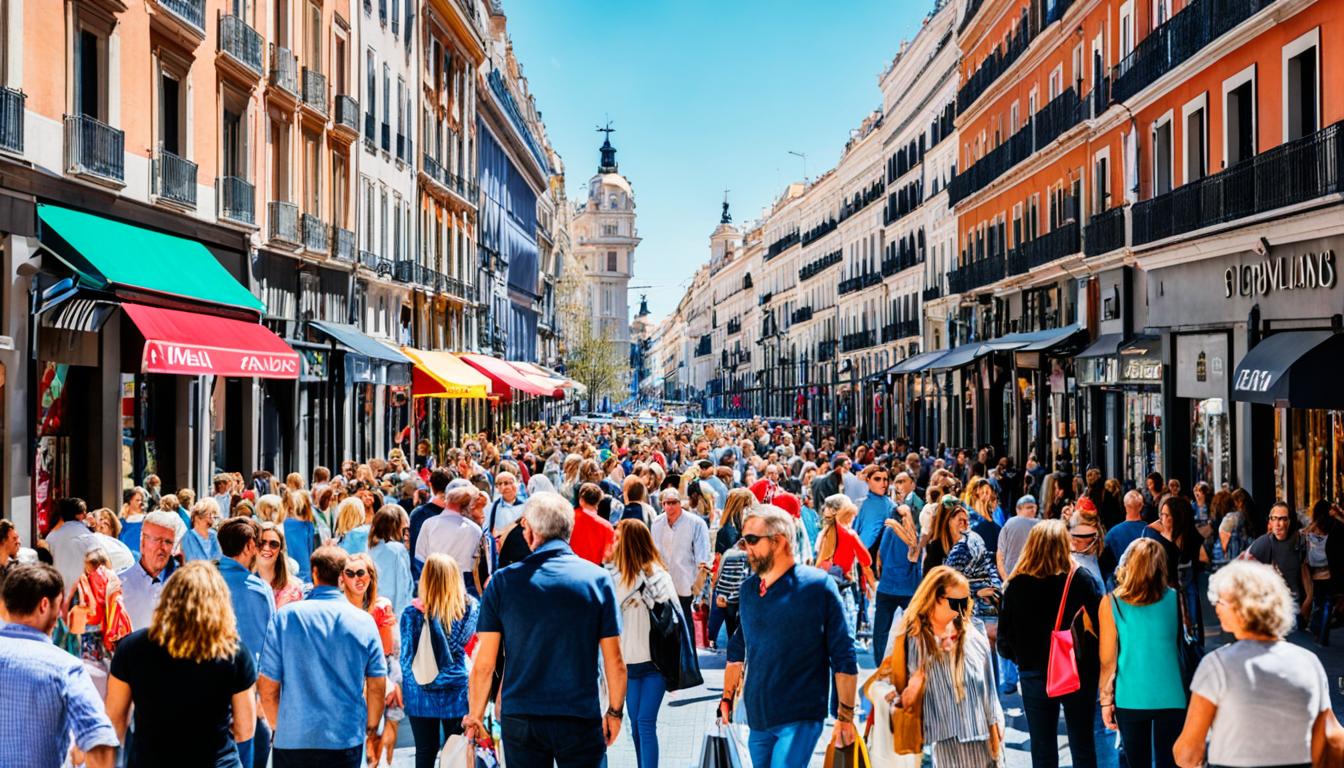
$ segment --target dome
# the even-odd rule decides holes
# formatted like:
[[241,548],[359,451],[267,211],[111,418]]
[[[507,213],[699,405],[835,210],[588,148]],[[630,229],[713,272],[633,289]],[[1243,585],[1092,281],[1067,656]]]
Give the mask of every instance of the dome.
[[618,173],[607,173],[594,176],[590,183],[590,189],[592,189],[594,184],[600,185],[604,189],[616,189],[624,192],[633,199],[633,190],[627,179],[622,175]]

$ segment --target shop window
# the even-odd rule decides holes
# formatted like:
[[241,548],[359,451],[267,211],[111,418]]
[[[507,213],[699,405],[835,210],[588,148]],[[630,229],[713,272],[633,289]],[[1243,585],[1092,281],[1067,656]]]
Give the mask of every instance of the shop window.
[[1313,133],[1318,129],[1319,113],[1318,41],[1320,31],[1314,30],[1284,48],[1285,65],[1284,70],[1284,137],[1286,141],[1291,141]]
[[1252,157],[1256,152],[1255,129],[1256,122],[1255,69],[1253,64],[1248,69],[1224,82],[1223,88],[1225,121],[1224,126],[1224,138],[1225,166],[1229,167]]

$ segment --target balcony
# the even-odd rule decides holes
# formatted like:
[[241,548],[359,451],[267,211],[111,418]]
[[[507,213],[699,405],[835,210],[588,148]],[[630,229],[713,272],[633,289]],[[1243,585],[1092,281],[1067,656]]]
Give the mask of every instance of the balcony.
[[1115,68],[1112,98],[1119,103],[1128,100],[1161,77],[1198,54],[1201,50],[1257,13],[1272,5],[1275,0],[1192,0],[1185,7],[1148,35]]
[[356,250],[355,235],[353,231],[333,226],[332,248],[331,253],[333,259],[344,262],[351,263],[355,262]]
[[24,122],[26,95],[21,91],[5,87],[0,87],[0,149],[16,153],[22,153],[24,148]]
[[65,165],[68,173],[110,181],[119,184],[124,184],[124,132],[88,115],[66,115],[64,119],[65,129]]
[[842,337],[842,352],[851,352],[874,346],[878,343],[876,331],[871,330],[866,330],[847,334]]
[[255,187],[243,179],[232,176],[223,176],[216,179],[217,214],[219,218],[251,226],[255,225]]
[[801,243],[805,246],[823,237],[836,229],[839,222],[833,217],[820,223],[801,235]]
[[824,271],[830,267],[841,263],[843,259],[843,249],[838,249],[830,253],[811,262],[803,267],[799,271],[799,280],[804,281],[809,279]]
[[1020,275],[1065,257],[1079,253],[1080,247],[1078,222],[1069,220],[1049,232],[1034,239],[1020,244],[1008,253],[1008,275]]
[[1126,246],[1126,226],[1127,220],[1126,209],[1123,204],[1093,216],[1084,230],[1084,252],[1086,256],[1093,257],[1112,252]]
[[263,43],[260,34],[239,17],[225,14],[219,17],[219,51],[232,59],[258,77],[264,73],[262,57]]
[[816,362],[821,363],[827,362],[834,359],[835,355],[837,342],[834,340],[823,341],[818,343],[817,352],[817,357]]
[[939,285],[923,288],[921,296],[922,302],[928,302],[940,299],[943,295],[943,288]]
[[948,185],[949,205],[953,205],[983,189],[1032,154],[1034,150],[1034,125],[1029,121],[1020,130],[1006,141],[980,158],[980,160],[952,178]]
[[269,79],[270,85],[284,92],[290,96],[297,98],[299,94],[298,85],[298,69],[297,58],[288,48],[272,46]]
[[398,260],[393,263],[393,274],[396,280],[405,283],[418,285],[430,290],[442,291],[447,286],[441,283],[446,283],[446,277],[432,269],[412,260]]
[[948,292],[952,294],[959,294],[977,289],[1001,280],[1005,277],[1005,259],[1001,256],[993,256],[968,263],[948,273]]
[[360,249],[358,252],[358,264],[372,271],[377,271],[379,262],[378,256],[371,251]]
[[778,239],[769,246],[765,255],[764,259],[768,261],[794,245],[800,242],[800,233],[796,230],[785,235]]
[[1344,120],[1302,138],[1280,145],[1213,175],[1208,176],[1151,199],[1135,203],[1132,208],[1132,241],[1136,246],[1305,202],[1344,191]]
[[269,227],[268,236],[271,241],[297,246],[302,244],[300,239],[298,206],[292,203],[280,201],[273,201],[268,204],[268,221]]
[[318,113],[325,116],[328,112],[328,104],[327,81],[325,75],[320,72],[304,67],[302,71],[302,98],[303,104]]
[[457,297],[466,303],[476,303],[476,295],[475,286],[458,278],[452,277],[446,277],[446,291],[449,295]]
[[711,352],[712,341],[710,335],[707,334],[700,337],[694,352],[694,357],[699,357],[708,356]]
[[335,118],[332,129],[337,132],[344,132],[352,138],[359,135],[359,106],[357,100],[350,96],[338,93],[335,98]]
[[773,292],[766,292],[761,294],[758,298],[758,306],[764,306],[770,302],[773,297]]
[[197,164],[161,149],[153,159],[151,173],[152,193],[157,199],[194,209],[197,202]]
[[741,332],[742,326],[740,318],[733,318],[728,321],[726,325],[726,333],[731,336]]
[[200,35],[204,35],[205,0],[155,0],[157,5],[165,9],[175,16]]
[[796,324],[807,321],[813,318],[814,309],[810,306],[796,308],[792,313],[791,318],[791,323]]
[[858,275],[852,277],[841,281],[838,287],[838,293],[841,295],[859,291],[882,283],[882,276],[880,272],[871,272]]
[[1038,151],[1046,147],[1065,132],[1079,124],[1087,115],[1088,111],[1083,108],[1088,104],[1079,98],[1078,91],[1071,87],[1054,98],[1037,112],[1032,122],[1035,128],[1034,149]]
[[302,237],[302,244],[306,249],[318,252],[327,252],[329,248],[329,231],[327,225],[317,217],[304,212],[301,217]]
[[390,153],[391,149],[391,131],[390,124],[386,122],[381,123],[380,138],[380,146],[382,151]]

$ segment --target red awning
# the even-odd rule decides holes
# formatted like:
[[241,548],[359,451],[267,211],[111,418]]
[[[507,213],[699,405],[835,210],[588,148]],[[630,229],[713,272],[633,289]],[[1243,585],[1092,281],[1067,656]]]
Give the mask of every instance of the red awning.
[[554,397],[556,389],[530,379],[507,362],[493,357],[472,353],[462,353],[459,357],[488,377],[492,383],[492,394],[508,400],[514,389],[522,393],[543,397]]
[[143,372],[189,375],[206,375],[284,379],[298,379],[300,367],[299,355],[274,333],[258,323],[232,319],[208,314],[161,308],[127,302],[120,305],[145,338],[141,367]]

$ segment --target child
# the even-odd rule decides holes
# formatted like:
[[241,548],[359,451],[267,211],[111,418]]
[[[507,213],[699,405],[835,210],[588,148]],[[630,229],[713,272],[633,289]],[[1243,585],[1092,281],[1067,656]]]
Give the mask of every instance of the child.
[[71,633],[80,637],[80,655],[97,683],[105,684],[106,673],[112,652],[120,639],[131,632],[132,628],[122,600],[120,580],[111,569],[108,554],[99,546],[86,552],[83,573],[74,587],[66,621]]

